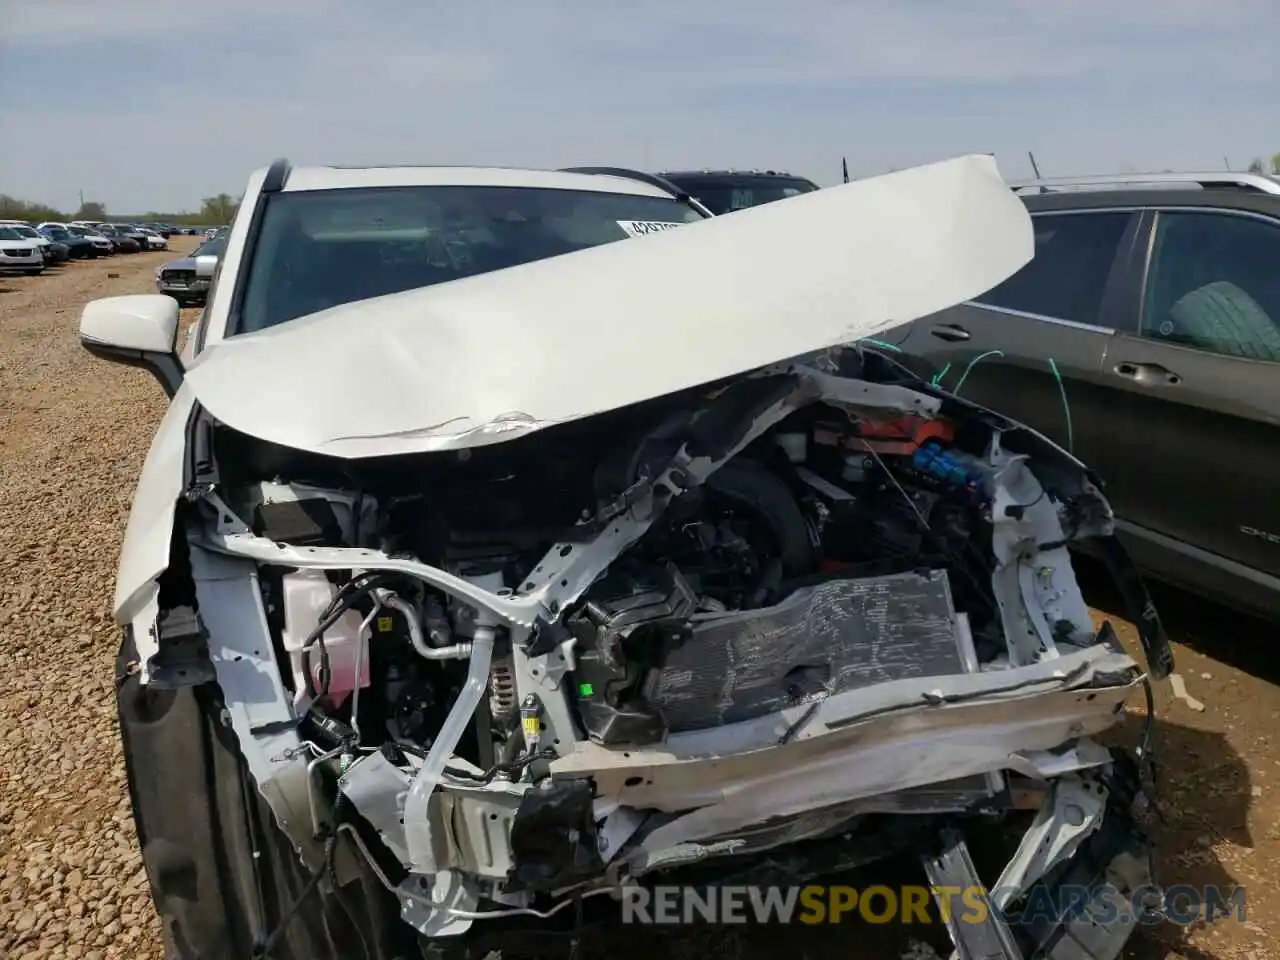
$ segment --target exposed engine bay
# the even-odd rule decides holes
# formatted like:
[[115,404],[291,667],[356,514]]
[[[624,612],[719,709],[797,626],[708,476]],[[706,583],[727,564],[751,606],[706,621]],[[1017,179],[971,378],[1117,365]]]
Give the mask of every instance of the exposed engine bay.
[[[950,423],[912,415],[886,421],[843,422],[830,411],[807,409],[764,436],[678,501],[584,593],[562,620],[576,644],[571,686],[579,722],[590,739],[603,744],[652,744],[674,731],[742,720],[860,683],[964,669],[951,629],[954,611],[968,615],[980,662],[993,662],[1003,651],[998,605],[992,592],[991,525],[981,518],[989,476],[979,456],[952,446]],[[438,653],[470,638],[469,606],[406,575],[296,570],[266,579],[267,610],[279,613],[278,632],[293,667],[290,682],[301,710],[318,696],[327,709],[349,710],[355,686],[381,692],[365,701],[364,729],[412,746],[427,746],[440,719],[427,704],[448,705],[461,678]],[[255,534],[295,545],[375,548],[407,553],[458,576],[510,589],[522,584],[573,519],[540,516],[538,497],[558,489],[556,475],[516,489],[517,476],[496,476],[472,457],[456,462],[457,474],[425,494],[379,501],[358,493],[339,501],[328,491],[262,483],[258,501],[247,505]],[[476,761],[511,753],[522,735],[508,641],[496,647],[487,700],[494,743],[477,745]],[[591,472],[589,457],[579,464],[553,464],[552,473]],[[1080,624],[1058,619],[1057,638],[1070,642]],[[358,682],[354,671],[357,646],[365,652]],[[822,626],[841,617],[845,622],[835,631]],[[700,663],[706,683],[691,675]],[[333,625],[312,636],[321,620]],[[780,671],[781,657],[797,661]]]
[[[1055,785],[1115,775],[1114,757],[1088,738],[1111,725],[1145,673],[1106,629],[1096,631],[1072,571],[1068,541],[1112,536],[1110,508],[1085,469],[1035,434],[926,386],[875,350],[848,349],[490,445],[426,455],[341,461],[288,450],[209,424],[203,493],[190,538],[197,608],[211,636],[241,638],[210,650],[225,690],[272,663],[283,726],[243,720],[242,749],[257,738],[261,766],[296,814],[302,794],[313,837],[352,807],[373,829],[356,836],[404,902],[403,918],[429,937],[460,933],[489,909],[537,911],[697,862],[749,863],[751,856],[833,836],[872,814],[993,811],[1010,802],[1010,777],[1039,782],[1046,791],[1044,822],[1007,879],[1026,890],[1058,864],[1031,856],[1052,829]],[[219,590],[255,589],[262,623],[215,623]],[[1168,669],[1153,613],[1145,639],[1154,674]],[[1085,835],[1100,825],[1114,783],[1091,794]],[[290,785],[279,757],[292,749],[306,768]]]

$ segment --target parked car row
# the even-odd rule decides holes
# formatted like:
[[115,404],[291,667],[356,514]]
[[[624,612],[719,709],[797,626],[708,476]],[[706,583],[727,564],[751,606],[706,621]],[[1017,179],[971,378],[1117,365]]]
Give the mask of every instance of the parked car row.
[[46,236],[26,222],[14,220],[0,220],[0,271],[17,272],[38,275],[48,265],[64,262],[72,257],[71,246],[57,239]]
[[73,221],[69,223],[47,221],[38,225],[35,230],[47,239],[73,247],[72,256],[76,258],[88,258],[112,255],[116,253],[134,253],[146,250],[161,250],[167,248],[167,239],[151,229],[137,225],[83,221]]
[[200,235],[207,229],[203,226],[177,225],[161,222],[143,222],[137,225],[147,228],[167,239],[173,236],[189,236]]
[[112,240],[116,247],[117,252],[135,252],[167,249],[168,238],[153,228],[140,224],[92,221],[72,221],[71,225],[96,232]]
[[76,220],[70,222],[46,221],[35,224],[20,220],[0,220],[0,272],[39,275],[45,268],[74,260],[85,260],[125,253],[166,250],[169,239],[157,228],[140,224]]

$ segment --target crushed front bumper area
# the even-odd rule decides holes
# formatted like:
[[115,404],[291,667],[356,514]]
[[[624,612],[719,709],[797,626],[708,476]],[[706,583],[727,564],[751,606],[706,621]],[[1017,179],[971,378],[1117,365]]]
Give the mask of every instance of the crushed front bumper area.
[[936,848],[921,858],[934,898],[956,949],[957,960],[1116,960],[1148,908],[1150,897],[1159,897],[1154,884],[1154,860],[1148,839],[1137,822],[1147,803],[1139,787],[1136,767],[1121,753],[1099,774],[1057,780],[1017,850],[994,886],[984,885],[973,865],[963,834],[950,824],[939,831]]
[[[724,746],[725,729],[670,736],[659,750],[618,750],[585,743],[550,765],[550,775],[532,792],[498,781],[467,787],[453,783],[436,794],[429,809],[440,872],[434,885],[402,869],[381,875],[401,906],[401,919],[428,938],[464,935],[475,921],[517,915],[539,920],[586,896],[624,896],[628,885],[668,884],[692,867],[716,883],[782,883],[817,879],[892,855],[892,839],[861,833],[866,824],[887,824],[920,859],[961,957],[1113,960],[1135,926],[1132,907],[1151,882],[1151,858],[1133,812],[1144,805],[1133,758],[1101,747],[1088,737],[1114,725],[1124,702],[1145,679],[1133,661],[1105,642],[1046,665],[929,680],[932,685],[888,684],[733,726],[733,751]],[[348,766],[339,787],[397,861],[410,860],[401,818],[414,773],[375,753]],[[1038,810],[1000,879],[984,886],[973,870],[965,845],[966,827]],[[971,909],[976,890],[989,890],[993,908],[977,918]],[[319,830],[329,817],[315,793],[312,812]],[[490,903],[499,882],[504,900]]]
[[[490,911],[509,929],[543,925],[553,918],[572,923],[565,909],[601,893],[623,901],[634,900],[633,887],[661,888],[755,887],[765,901],[770,889],[791,887],[889,861],[917,860],[936,907],[930,922],[944,925],[955,949],[952,960],[1116,960],[1148,910],[1159,908],[1150,840],[1140,825],[1148,804],[1140,789],[1136,766],[1127,754],[1086,747],[1081,754],[1102,762],[1099,766],[1057,779],[1050,785],[1021,780],[967,810],[945,810],[960,796],[973,796],[976,783],[960,783],[929,791],[917,791],[872,805],[885,812],[870,814],[846,807],[828,810],[823,832],[762,851],[706,850],[616,887],[581,890],[547,909],[520,908]],[[590,832],[590,800],[571,788],[537,801],[538,814],[527,822],[538,840],[524,851],[560,856],[562,865],[596,866],[613,837]],[[364,861],[399,904],[403,921],[422,932],[449,933],[437,925],[441,907],[452,904],[459,921],[469,916],[461,888],[433,889],[410,875],[399,881],[378,866],[368,844],[353,826],[343,826]],[[988,838],[990,825],[1037,800],[1041,805],[1003,871],[993,883],[980,877],[966,837]],[[774,841],[789,832],[799,838],[794,817],[773,825]],[[593,902],[608,918],[607,898]],[[755,918],[767,923],[780,918],[767,915]],[[457,937],[459,950],[469,938]],[[475,931],[492,932],[486,923]]]
[[[420,824],[405,809],[421,760],[379,751],[351,757],[347,763],[301,752],[282,689],[266,697],[262,683],[279,684],[255,610],[257,587],[244,561],[193,549],[193,561],[211,658],[224,693],[249,766],[311,871],[325,868],[317,836],[342,836],[348,875],[385,889],[405,928],[431,941],[465,942],[500,921],[540,922],[568,915],[585,898],[621,897],[628,885],[663,883],[690,866],[704,867],[718,883],[756,866],[787,862],[791,879],[815,879],[887,855],[886,842],[850,847],[838,839],[868,819],[887,819],[914,840],[938,838],[926,857],[953,852],[928,870],[949,878],[966,857],[943,829],[1030,809],[1043,810],[1022,853],[992,890],[1014,908],[1035,890],[1066,883],[1026,920],[1007,925],[1022,955],[1107,960],[1132,931],[1110,894],[1082,921],[1079,906],[1091,904],[1093,886],[1067,876],[1072,870],[1117,878],[1120,901],[1144,883],[1150,860],[1121,791],[1106,784],[1132,760],[1106,751],[1088,738],[1116,725],[1126,702],[1148,677],[1104,625],[1091,647],[1062,647],[1054,659],[1012,668],[981,669],[971,660],[965,617],[956,619],[964,672],[880,682],[716,728],[673,733],[655,747],[608,746],[580,740],[561,756],[545,758],[536,789],[499,777],[464,783],[448,776],[432,797]],[[554,651],[541,659],[517,657],[516,669],[531,683],[560,683],[567,668]],[[436,873],[413,872],[407,829],[426,826]],[[1091,935],[1095,952],[1036,953],[1035,943],[1081,942]],[[969,922],[956,937],[977,936]],[[329,807],[335,790],[345,811]],[[1159,633],[1156,654],[1168,648]],[[330,762],[341,773],[324,777]]]

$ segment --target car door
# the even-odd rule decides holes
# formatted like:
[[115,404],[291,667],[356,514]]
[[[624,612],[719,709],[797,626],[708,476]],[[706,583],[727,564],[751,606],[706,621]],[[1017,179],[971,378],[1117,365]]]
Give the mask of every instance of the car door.
[[1117,458],[1109,437],[1108,395],[1114,388],[1102,364],[1113,331],[1113,315],[1126,272],[1135,258],[1139,213],[1128,209],[1048,211],[1033,213],[1035,252],[1032,261],[1006,281],[972,301],[915,322],[899,345],[918,372],[932,374],[935,382],[989,408],[1023,422],[1054,440],[1108,479]]
[[1114,382],[1117,400],[1113,417],[1116,445],[1128,450],[1124,485],[1140,494],[1128,497],[1121,515],[1135,535],[1221,568],[1235,563],[1273,577],[1280,576],[1280,335],[1280,216],[1202,207],[1156,209],[1141,297],[1131,329],[1118,331],[1107,354],[1105,375]]

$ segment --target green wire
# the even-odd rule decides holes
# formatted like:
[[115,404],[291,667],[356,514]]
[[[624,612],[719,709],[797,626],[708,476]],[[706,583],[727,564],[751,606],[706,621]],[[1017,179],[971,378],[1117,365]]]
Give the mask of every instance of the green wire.
[[[1049,356],[1048,363],[1059,389],[1066,425],[1068,452],[1074,453],[1074,439],[1071,412],[1064,381],[1054,359]],[[1003,351],[996,349],[979,354],[970,361],[955,386],[950,392],[955,396],[959,396],[961,388],[973,367],[982,360],[992,356],[1005,357]],[[898,352],[903,352],[901,346],[872,338],[863,338],[862,342]],[[947,362],[943,368],[933,376],[930,382],[932,386],[941,388],[943,380],[951,369],[951,363]]]
[[[1061,398],[1066,427],[1068,452],[1074,454],[1074,435],[1071,411],[1064,380],[1054,359],[1050,356],[1047,361],[1057,384]],[[973,358],[966,367],[958,382],[950,392],[959,397],[960,390],[969,373],[977,363],[986,358],[994,356],[1005,357],[1003,351],[997,349],[985,352]],[[949,361],[931,381],[933,386],[940,387],[942,380],[950,369],[951,365]]]
[[872,338],[863,338],[862,342],[870,343],[872,345],[898,352],[902,352],[901,348],[895,344],[890,343]]
[[954,395],[959,396],[960,390],[965,380],[975,365],[985,358],[994,356],[1005,357],[1003,351],[997,349],[985,352],[973,358],[966,367],[961,377],[954,387],[951,391]]
[[1058,385],[1060,394],[1062,400],[1067,432],[1067,444],[1068,452],[1074,453],[1073,449],[1074,443],[1072,417],[1063,379],[1053,358],[1049,357],[1048,361]]

